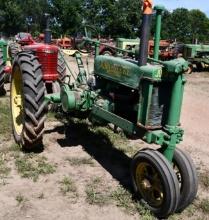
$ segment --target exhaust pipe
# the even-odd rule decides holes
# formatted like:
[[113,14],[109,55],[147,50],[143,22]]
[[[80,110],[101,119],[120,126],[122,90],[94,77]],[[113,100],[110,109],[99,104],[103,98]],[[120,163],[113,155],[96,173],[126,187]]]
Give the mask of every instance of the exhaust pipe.
[[159,60],[159,51],[160,47],[161,33],[161,28],[162,14],[164,10],[165,12],[165,7],[161,5],[158,5],[154,7],[154,9],[156,12],[156,25],[155,30],[154,47],[154,58],[155,60]]
[[153,11],[152,6],[153,8],[153,0],[144,0],[143,3],[143,13],[141,29],[140,44],[139,56],[139,60],[138,62],[139,66],[142,66],[147,64],[148,52],[148,47],[150,31],[152,15]]
[[45,15],[46,19],[46,27],[45,31],[44,42],[47,44],[51,44],[51,37],[50,22],[50,15],[46,13]]

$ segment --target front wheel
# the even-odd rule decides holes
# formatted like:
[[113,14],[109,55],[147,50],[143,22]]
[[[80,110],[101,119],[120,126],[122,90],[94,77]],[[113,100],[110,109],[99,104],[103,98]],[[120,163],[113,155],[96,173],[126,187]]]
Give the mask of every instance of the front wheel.
[[197,172],[196,170],[193,162],[189,155],[183,151],[177,148],[176,148],[174,153],[173,160],[173,164],[174,172],[175,172],[179,183],[180,191],[180,198],[178,206],[176,212],[180,212],[184,210],[188,205],[192,203],[196,196],[198,189],[198,181]]
[[145,149],[138,152],[134,157],[132,161],[131,168],[131,177],[135,193],[138,197],[142,203],[154,213],[157,217],[161,218],[165,218],[169,215],[175,212],[178,204],[180,194],[179,190],[178,181],[176,176],[172,168],[172,167],[163,155],[157,151],[149,149]]
[[13,136],[14,134],[15,141],[25,149],[28,150],[34,150],[39,149],[43,147],[42,142],[42,137],[44,129],[45,113],[46,110],[44,98],[45,92],[45,87],[42,79],[42,75],[41,66],[38,61],[37,57],[32,54],[24,52],[19,52],[15,58],[13,66],[11,81],[11,93],[10,98],[12,118]]

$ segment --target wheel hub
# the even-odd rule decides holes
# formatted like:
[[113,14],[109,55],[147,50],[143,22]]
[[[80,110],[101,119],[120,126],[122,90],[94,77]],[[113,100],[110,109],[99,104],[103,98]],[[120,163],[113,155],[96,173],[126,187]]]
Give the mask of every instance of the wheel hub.
[[19,68],[15,66],[14,71],[12,74],[11,87],[11,105],[12,115],[13,127],[17,135],[21,135],[23,128],[23,122],[24,118],[23,113],[23,104],[22,85],[22,76]]
[[14,102],[18,108],[19,107],[21,110],[22,108],[22,100],[21,95],[16,95],[14,98]]
[[160,179],[159,175],[155,169],[154,167],[153,167],[149,164],[145,162],[139,164],[136,169],[136,181],[137,187],[140,193],[150,205],[157,207],[161,205],[162,205],[164,199],[163,188]]

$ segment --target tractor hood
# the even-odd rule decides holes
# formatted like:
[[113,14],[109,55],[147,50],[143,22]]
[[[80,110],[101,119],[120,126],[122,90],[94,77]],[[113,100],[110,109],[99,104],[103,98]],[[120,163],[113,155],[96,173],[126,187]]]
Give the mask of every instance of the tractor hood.
[[[97,56],[95,60],[95,75],[100,76],[109,80],[114,81],[120,84],[136,89],[139,87],[140,80],[145,77],[147,78],[148,77],[158,81],[158,80],[162,79],[155,76],[162,72],[162,67],[158,65],[148,65],[140,67],[138,66],[138,62],[135,62],[131,60],[124,60],[124,59],[107,56]],[[160,76],[162,75],[161,73]]]
[[48,53],[58,53],[58,47],[54,45],[50,45],[42,43],[34,43],[36,44],[24,46],[24,50],[27,51],[43,52]]

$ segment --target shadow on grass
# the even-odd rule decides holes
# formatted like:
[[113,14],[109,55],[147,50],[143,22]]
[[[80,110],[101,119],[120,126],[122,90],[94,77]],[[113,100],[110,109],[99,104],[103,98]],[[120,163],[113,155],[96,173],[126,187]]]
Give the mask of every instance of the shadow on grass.
[[[95,128],[94,130],[85,122],[78,122],[70,121],[69,124],[57,127],[53,130],[49,130],[45,133],[57,132],[65,135],[65,139],[57,139],[58,142],[61,147],[68,147],[82,145],[83,149],[92,157],[99,162],[101,166],[107,170],[116,180],[118,180],[121,185],[129,191],[132,192],[130,177],[130,166],[131,158],[124,154],[122,150],[116,148],[110,139],[109,134],[110,136],[112,131],[107,134],[100,129]],[[120,135],[118,138],[120,139]],[[121,140],[118,141],[121,142]]]

